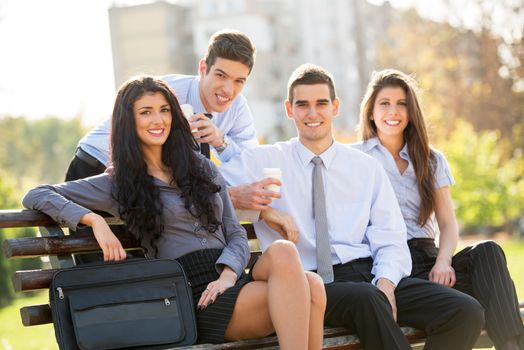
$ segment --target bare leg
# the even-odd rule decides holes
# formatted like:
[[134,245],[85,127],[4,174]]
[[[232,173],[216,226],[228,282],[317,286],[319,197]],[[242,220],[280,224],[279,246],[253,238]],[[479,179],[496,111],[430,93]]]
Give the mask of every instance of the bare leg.
[[321,349],[323,344],[323,332],[324,316],[326,305],[326,294],[323,282],[320,276],[315,273],[306,270],[306,275],[309,285],[311,297],[310,322],[309,325],[309,343],[308,349],[310,350]]
[[253,269],[252,275],[255,281],[244,286],[240,292],[229,324],[226,330],[225,339],[232,340],[259,337],[269,335],[273,328],[277,334],[281,350],[298,349],[302,350],[308,348],[311,296],[307,279],[294,244],[287,241],[275,241],[259,258]]

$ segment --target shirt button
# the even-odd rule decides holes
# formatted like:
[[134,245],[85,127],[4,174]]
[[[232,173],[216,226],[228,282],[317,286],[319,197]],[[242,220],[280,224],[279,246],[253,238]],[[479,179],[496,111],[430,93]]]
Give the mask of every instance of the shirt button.
[[205,238],[204,238],[201,240],[202,244],[206,244],[207,243],[207,239]]
[[196,220],[196,222],[194,222],[194,226],[197,227],[199,226],[199,224]]

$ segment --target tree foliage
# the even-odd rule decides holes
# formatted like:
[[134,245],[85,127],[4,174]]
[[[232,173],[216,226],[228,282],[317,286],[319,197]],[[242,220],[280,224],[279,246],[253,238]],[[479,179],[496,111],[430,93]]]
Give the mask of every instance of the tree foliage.
[[[30,121],[22,117],[3,117],[0,121],[0,209],[11,209],[21,207],[20,201],[22,196],[29,188],[41,183],[57,183],[63,181],[68,164],[73,155],[78,142],[85,132],[81,126],[80,119],[64,120],[51,117]],[[9,304],[13,297],[13,292],[10,277],[13,272],[20,269],[33,269],[41,267],[41,261],[37,259],[6,260],[0,253],[0,307]],[[34,236],[37,232],[32,228],[23,228],[21,229],[0,229],[0,242],[9,238]]]
[[503,228],[512,229],[509,225],[517,219],[524,211],[524,165],[521,152],[517,152],[509,159],[504,155],[503,146],[504,141],[500,136],[500,132],[492,130],[476,132],[471,124],[458,120],[453,131],[442,143],[442,149],[446,155],[457,184],[451,188],[455,205],[457,217],[467,231],[481,227],[488,228]]

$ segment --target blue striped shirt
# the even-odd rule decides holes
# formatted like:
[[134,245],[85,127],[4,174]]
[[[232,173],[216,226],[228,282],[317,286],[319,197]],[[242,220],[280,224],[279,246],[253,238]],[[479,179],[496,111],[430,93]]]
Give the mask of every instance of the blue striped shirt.
[[[356,143],[349,145],[370,155],[379,161],[385,169],[394,190],[403,216],[406,224],[408,240],[414,238],[435,238],[438,232],[438,226],[436,222],[434,212],[430,216],[426,223],[422,226],[417,223],[420,210],[420,205],[421,201],[416,180],[415,171],[409,156],[406,142],[400,153],[400,157],[408,162],[408,168],[401,174],[392,155],[380,142],[378,138],[372,138],[365,141]],[[441,152],[433,150],[436,158],[435,181],[435,188],[440,188],[454,184],[454,179],[450,171],[446,158]]]

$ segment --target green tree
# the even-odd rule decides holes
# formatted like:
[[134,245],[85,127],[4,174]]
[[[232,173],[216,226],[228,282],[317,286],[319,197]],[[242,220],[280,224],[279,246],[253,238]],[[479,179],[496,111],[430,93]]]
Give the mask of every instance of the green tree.
[[[3,254],[0,254],[0,307],[3,307],[9,304],[12,300],[14,295],[10,280],[10,273],[11,271],[10,266]],[[7,176],[0,176],[0,210],[15,207],[15,198],[13,186],[9,185],[6,180]],[[0,243],[5,239],[5,233],[3,229],[0,229]]]
[[524,163],[521,153],[517,152],[509,159],[504,155],[503,141],[498,131],[488,131],[476,132],[471,124],[464,121],[458,120],[455,124],[454,131],[443,141],[441,149],[445,152],[457,184],[451,188],[455,204],[457,217],[466,232],[481,228],[504,229],[511,230],[511,224],[524,212]]

